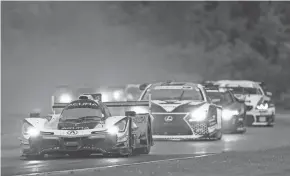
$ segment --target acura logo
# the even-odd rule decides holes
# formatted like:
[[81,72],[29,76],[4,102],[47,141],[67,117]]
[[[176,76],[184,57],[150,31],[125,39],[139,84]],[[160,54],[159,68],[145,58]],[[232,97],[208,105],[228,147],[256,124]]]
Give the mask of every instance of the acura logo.
[[75,130],[71,131],[68,131],[67,134],[70,135],[74,135],[78,134],[78,131],[73,131]]
[[164,119],[165,122],[169,122],[173,121],[173,117],[171,116],[166,116]]

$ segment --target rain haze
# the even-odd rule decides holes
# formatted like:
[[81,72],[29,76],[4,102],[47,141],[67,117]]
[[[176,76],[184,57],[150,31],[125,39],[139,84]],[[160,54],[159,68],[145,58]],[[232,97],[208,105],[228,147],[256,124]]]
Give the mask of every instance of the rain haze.
[[[2,114],[9,113],[14,113],[21,114],[26,113],[35,108],[39,108],[46,112],[49,110],[50,101],[50,97],[58,85],[77,85],[88,84],[93,86],[108,85],[121,85],[131,83],[141,83],[145,81],[152,81],[171,78],[174,76],[169,74],[170,70],[166,61],[166,49],[156,47],[144,40],[136,39],[137,34],[132,32],[131,28],[124,26],[113,26],[107,24],[105,14],[99,9],[101,2],[94,2],[93,5],[79,2],[77,6],[73,3],[56,3],[50,8],[55,8],[58,13],[53,14],[44,6],[45,2],[27,3],[3,2],[2,7]],[[180,74],[184,77],[182,73],[174,72],[175,77]]]

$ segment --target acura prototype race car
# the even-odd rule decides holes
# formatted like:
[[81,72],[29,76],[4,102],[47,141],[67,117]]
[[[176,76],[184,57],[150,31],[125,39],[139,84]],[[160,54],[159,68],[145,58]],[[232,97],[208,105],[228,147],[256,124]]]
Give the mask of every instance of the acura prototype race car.
[[216,86],[205,86],[206,91],[207,95],[211,100],[211,102],[217,105],[222,106],[223,110],[222,111],[222,128],[224,133],[228,132],[231,133],[244,133],[246,132],[245,121],[246,111],[246,107],[243,101],[239,100],[234,96],[230,90],[222,88],[220,88]]
[[108,107],[127,107],[134,106],[149,107],[149,101],[138,102],[134,101],[128,102],[110,102],[104,103],[100,100],[102,95],[90,94],[80,95],[79,99],[68,103],[55,103],[52,108],[63,108],[61,114],[52,114],[49,118],[33,117],[24,119],[22,128],[21,145],[22,156],[29,158],[42,158],[46,154],[67,154],[70,156],[88,156],[94,153],[104,154],[104,156],[115,155],[128,156],[134,154],[149,154],[153,141],[152,137],[150,117],[148,113],[138,114],[134,112],[128,111],[124,115],[112,116]]
[[[219,140],[222,138],[221,119],[222,108],[216,105],[211,103],[206,95],[203,85],[186,82],[159,82],[161,83],[147,84],[140,85],[140,90],[144,90],[143,91],[138,101],[147,101],[151,96],[151,107],[150,112],[152,120],[153,135],[153,139],[158,140],[196,140],[200,139]],[[148,112],[148,110],[140,107],[134,107],[133,111],[143,113]]]
[[244,101],[246,105],[246,124],[249,126],[273,126],[275,122],[275,106],[273,102],[271,100],[271,95],[273,95],[269,92],[264,92],[259,82],[250,81],[244,80],[221,80],[214,83],[217,85],[221,87],[226,87],[231,89],[235,96],[239,99],[245,100]]

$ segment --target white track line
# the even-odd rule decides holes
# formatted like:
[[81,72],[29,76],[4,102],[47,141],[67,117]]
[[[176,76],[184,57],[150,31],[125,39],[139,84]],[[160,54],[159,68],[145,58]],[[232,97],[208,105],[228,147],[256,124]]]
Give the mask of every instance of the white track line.
[[75,169],[59,171],[44,172],[40,173],[25,174],[17,175],[12,175],[15,176],[44,176],[56,174],[76,174],[82,172],[88,172],[104,170],[112,168],[114,168],[126,166],[132,166],[137,165],[154,163],[170,161],[179,160],[184,160],[198,158],[215,155],[219,153],[213,153],[211,154],[207,154],[195,156],[189,157],[174,158],[168,159],[158,160],[142,162],[139,162],[128,164],[113,165],[107,166],[97,167],[89,168]]

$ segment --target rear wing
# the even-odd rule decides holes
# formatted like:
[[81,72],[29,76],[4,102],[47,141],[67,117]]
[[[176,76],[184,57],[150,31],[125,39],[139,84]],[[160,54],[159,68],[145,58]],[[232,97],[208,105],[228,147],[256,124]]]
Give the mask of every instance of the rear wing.
[[[150,107],[150,102],[148,101],[121,101],[119,102],[103,102],[103,104],[104,104],[108,107],[126,107],[139,106],[143,106]],[[70,103],[55,103],[52,107],[53,109],[58,108],[64,108]]]
[[150,102],[148,101],[123,101],[119,102],[104,102],[104,104],[108,107],[126,107],[139,106],[143,106],[150,107]]
[[[147,101],[127,101],[109,102],[102,102],[108,107],[125,107],[142,106],[149,107],[149,111],[151,108],[151,94],[149,94],[149,100]],[[64,103],[54,102],[54,97],[52,97],[52,109],[54,113],[55,111],[53,110],[58,109],[62,109],[66,107],[69,103]],[[94,97],[96,99],[93,101],[101,101],[101,96],[99,93],[98,96]],[[91,94],[84,94],[80,96],[79,95],[79,99],[84,99],[85,95],[86,96]]]

